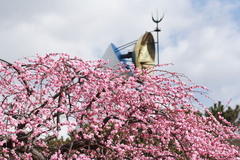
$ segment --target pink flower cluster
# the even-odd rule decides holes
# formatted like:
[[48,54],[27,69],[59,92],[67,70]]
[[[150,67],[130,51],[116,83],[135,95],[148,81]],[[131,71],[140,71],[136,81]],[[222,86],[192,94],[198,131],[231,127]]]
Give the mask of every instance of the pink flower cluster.
[[[145,71],[133,70],[133,76],[126,75],[129,71],[121,67],[115,71],[106,67],[103,60],[85,62],[77,57],[73,58],[66,54],[49,54],[44,57],[39,56],[35,59],[26,59],[26,62],[16,62],[12,64],[3,60],[0,60],[0,132],[0,153],[1,159],[8,159],[12,157],[20,159],[63,159],[148,159],[237,159],[240,155],[239,148],[229,144],[229,140],[240,137],[233,132],[237,129],[228,124],[222,125],[212,116],[207,118],[199,114],[191,103],[198,102],[194,95],[198,89],[206,89],[205,87],[194,85],[189,86],[182,81],[183,75],[166,71],[154,71],[156,75],[150,75]],[[68,132],[74,135],[72,142],[51,148],[46,143],[51,139],[56,139],[63,125],[68,125]],[[75,129],[77,123],[79,129]]]

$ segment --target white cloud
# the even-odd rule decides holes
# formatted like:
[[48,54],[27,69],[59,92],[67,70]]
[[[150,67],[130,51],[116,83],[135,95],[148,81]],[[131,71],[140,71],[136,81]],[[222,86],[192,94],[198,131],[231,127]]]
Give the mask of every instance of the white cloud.
[[[87,60],[101,58],[107,47],[112,41],[117,47],[139,38],[146,31],[150,31],[154,30],[155,26],[151,19],[151,12],[154,16],[157,8],[160,15],[165,14],[163,21],[159,24],[162,30],[160,33],[160,63],[174,63],[174,67],[169,67],[170,70],[184,73],[196,83],[202,85],[209,87],[213,92],[209,94],[215,101],[222,100],[224,105],[230,98],[233,98],[231,105],[240,104],[240,95],[238,89],[240,86],[240,79],[238,75],[240,72],[240,22],[239,16],[240,1],[230,1],[216,0],[204,1],[184,0],[178,1],[174,0],[162,1],[155,0],[151,1],[138,0],[126,1],[128,0],[114,1],[107,0],[97,1],[90,0],[86,1],[66,1],[60,0],[56,1],[34,1],[28,0],[24,1],[0,1],[0,38],[1,58],[11,61],[18,59],[25,56],[33,56],[37,53],[43,55],[46,53],[56,52],[67,53],[81,57]],[[213,102],[206,102],[208,107]]]
[[[240,59],[239,54],[240,50],[239,41],[240,34],[239,33],[239,24],[235,23],[231,17],[232,8],[233,10],[240,4],[226,4],[226,2],[215,1],[211,1],[200,8],[201,14],[194,10],[193,13],[189,16],[189,21],[188,26],[181,27],[176,33],[176,36],[171,36],[179,39],[173,43],[170,42],[164,45],[164,49],[162,51],[163,61],[171,62],[175,63],[175,69],[186,74],[197,83],[209,87],[213,92],[209,95],[216,101],[220,100],[224,103],[233,98],[231,105],[239,104],[238,84],[240,79],[238,75],[240,72]],[[173,33],[174,32],[169,31],[169,34]],[[178,36],[183,33],[183,36]],[[190,16],[192,15],[198,15],[196,16]],[[233,86],[236,86],[235,90]]]

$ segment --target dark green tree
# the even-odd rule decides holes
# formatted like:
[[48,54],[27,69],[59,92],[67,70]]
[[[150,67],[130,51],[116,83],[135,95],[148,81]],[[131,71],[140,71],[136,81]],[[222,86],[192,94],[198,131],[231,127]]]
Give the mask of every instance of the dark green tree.
[[[233,125],[238,127],[239,129],[240,125],[240,120],[239,118],[240,106],[238,105],[237,104],[234,110],[232,107],[228,106],[226,110],[225,108],[226,108],[225,106],[221,104],[221,101],[218,101],[218,103],[214,103],[214,105],[209,108],[209,110],[212,114],[220,123],[225,124],[219,117],[219,115],[221,116]],[[229,140],[229,142],[234,145],[240,147],[240,139],[233,139]],[[209,115],[206,111],[204,115],[208,117]]]
[[[240,106],[238,105],[237,104],[234,110],[232,107],[228,106],[226,110],[225,107],[225,106],[221,104],[221,101],[218,101],[218,103],[216,103],[212,106],[209,109],[209,110],[218,121],[222,123],[222,120],[219,119],[219,115],[220,115],[229,122],[233,125],[238,126],[239,126],[240,122],[239,116],[240,110]],[[206,111],[204,115],[208,117],[209,115]]]

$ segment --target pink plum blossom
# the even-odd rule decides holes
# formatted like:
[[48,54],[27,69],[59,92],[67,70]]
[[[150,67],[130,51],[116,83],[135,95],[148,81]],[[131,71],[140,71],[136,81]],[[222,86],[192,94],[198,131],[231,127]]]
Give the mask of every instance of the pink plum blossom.
[[[10,63],[0,59],[0,153],[1,159],[84,159],[88,160],[93,159],[185,159],[237,159],[240,155],[239,148],[230,144],[231,139],[240,138],[236,133],[236,128],[229,123],[221,124],[212,116],[208,117],[200,116],[198,110],[193,106],[204,107],[195,96],[200,88],[208,91],[206,87],[196,85],[184,75],[161,70],[162,64],[156,67],[153,75],[149,75],[147,70],[131,69],[132,76],[128,76],[129,71],[119,65],[119,69],[115,70],[106,67],[104,60],[92,61],[85,61],[76,57],[72,58],[66,54],[55,54],[55,53],[33,59],[25,58],[24,62],[17,61]],[[59,138],[59,134],[62,129],[67,125],[67,133],[74,135],[70,142],[55,146],[48,146],[49,141]]]

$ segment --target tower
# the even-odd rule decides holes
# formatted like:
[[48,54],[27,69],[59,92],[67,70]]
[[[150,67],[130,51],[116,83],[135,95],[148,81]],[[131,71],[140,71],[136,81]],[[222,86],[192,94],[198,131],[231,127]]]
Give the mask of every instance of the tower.
[[[151,32],[147,32],[137,40],[128,43],[119,47],[117,47],[113,44],[111,43],[104,54],[102,58],[102,59],[106,60],[110,60],[109,64],[106,66],[110,67],[114,67],[117,64],[121,62],[125,65],[126,68],[131,69],[129,63],[128,59],[130,59],[130,63],[134,64],[136,68],[141,69],[139,70],[147,69],[151,72],[155,64],[155,43],[157,46],[157,57],[158,55],[157,61],[159,65],[159,33],[161,30],[158,26],[158,25],[162,20],[165,16],[163,14],[162,18],[158,19],[158,13],[156,19],[155,19],[152,14],[152,21],[156,23],[156,27],[154,31],[155,32],[157,33],[157,42],[154,41],[154,38]],[[134,45],[133,50],[133,51],[126,53],[128,54],[123,54],[122,55],[121,50],[126,48],[133,45]]]

